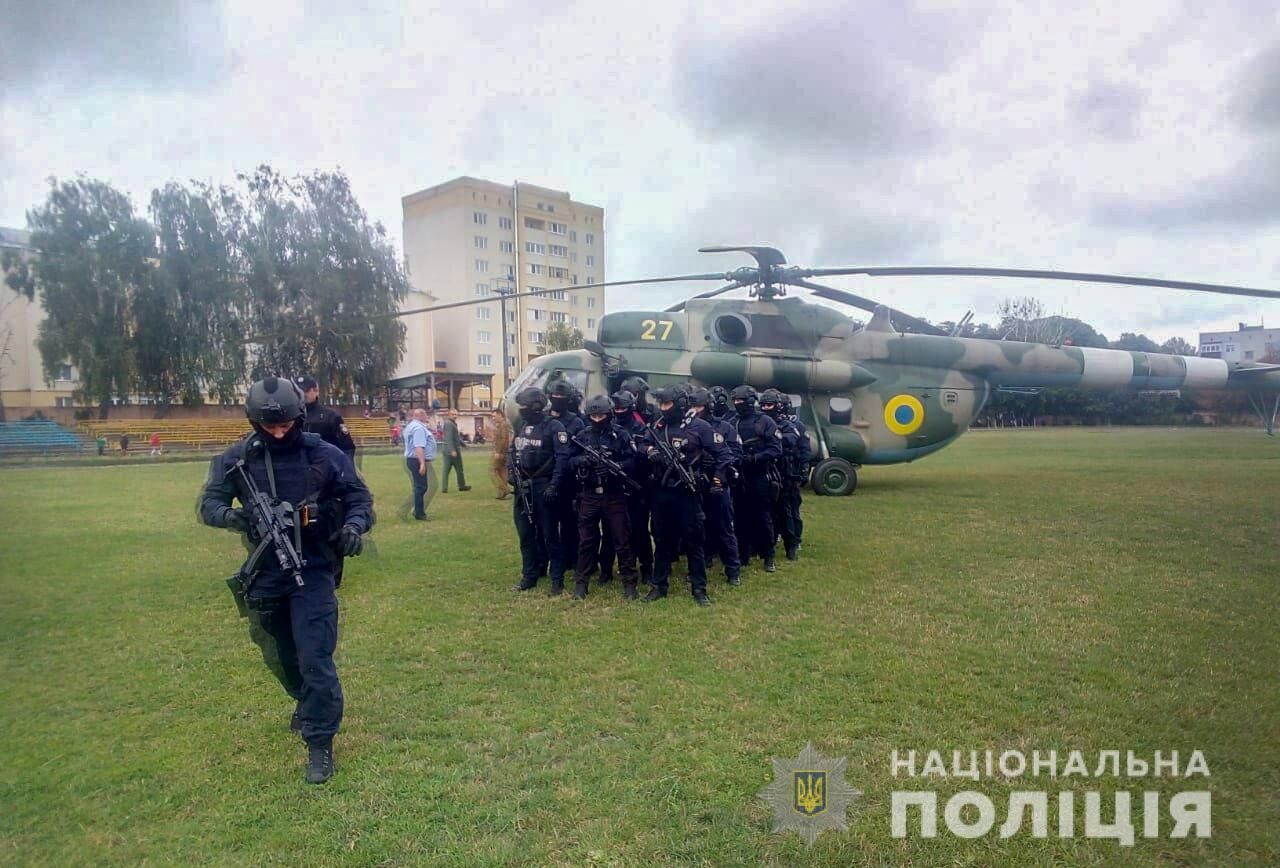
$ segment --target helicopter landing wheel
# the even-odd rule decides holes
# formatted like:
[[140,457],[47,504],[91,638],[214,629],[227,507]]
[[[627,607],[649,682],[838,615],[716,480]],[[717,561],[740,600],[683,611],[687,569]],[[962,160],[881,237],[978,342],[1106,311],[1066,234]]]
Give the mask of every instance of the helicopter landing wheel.
[[852,464],[841,458],[827,458],[819,463],[813,471],[812,488],[816,494],[828,496],[847,496],[852,494],[857,486],[857,473]]

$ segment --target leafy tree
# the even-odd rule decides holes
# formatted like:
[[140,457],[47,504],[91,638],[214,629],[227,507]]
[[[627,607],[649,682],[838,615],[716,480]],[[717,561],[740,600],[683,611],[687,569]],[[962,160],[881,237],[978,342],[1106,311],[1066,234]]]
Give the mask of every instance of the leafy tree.
[[1195,347],[1180,337],[1174,337],[1161,344],[1159,350],[1162,353],[1186,356],[1193,356],[1197,355],[1197,351]]
[[540,354],[557,352],[583,348],[584,336],[578,328],[571,328],[564,322],[553,322],[544,334],[544,340],[539,349]]
[[1157,353],[1161,352],[1160,347],[1153,341],[1145,335],[1126,332],[1110,345],[1114,349],[1140,352]]
[[322,172],[287,180],[264,165],[251,176],[240,176],[244,193],[224,188],[221,194],[227,237],[233,248],[232,260],[248,291],[247,321],[258,339],[249,347],[252,375],[310,373],[318,380],[328,399],[340,403],[350,401],[356,392],[366,396],[391,375],[403,355],[405,326],[394,316],[410,285],[384,227],[369,223],[344,174]]
[[137,216],[128,197],[105,182],[82,177],[60,183],[53,178],[47,202],[27,214],[32,247],[39,251],[22,283],[26,293],[39,286],[47,316],[40,328],[38,343],[46,378],[52,380],[66,359],[76,366],[80,377],[76,400],[99,405],[99,418],[106,418],[113,395],[131,395],[138,384],[137,307],[148,295],[156,251],[154,232],[146,221]]

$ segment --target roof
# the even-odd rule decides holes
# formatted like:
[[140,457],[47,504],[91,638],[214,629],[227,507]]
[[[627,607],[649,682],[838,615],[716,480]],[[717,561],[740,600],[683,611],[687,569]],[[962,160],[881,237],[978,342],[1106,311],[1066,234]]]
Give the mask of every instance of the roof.
[[440,371],[430,371],[388,380],[387,386],[400,389],[427,386],[433,376],[437,382],[467,380],[477,383],[487,383],[496,375],[492,372],[480,373]]
[[0,227],[0,247],[5,247],[21,249],[30,249],[30,243],[31,233],[27,231],[8,227]]

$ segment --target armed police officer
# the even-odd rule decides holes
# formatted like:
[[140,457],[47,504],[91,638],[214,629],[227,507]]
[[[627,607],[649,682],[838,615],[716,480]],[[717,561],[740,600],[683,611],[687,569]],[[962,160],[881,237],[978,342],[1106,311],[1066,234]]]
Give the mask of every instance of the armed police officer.
[[770,476],[775,471],[774,463],[781,458],[781,436],[774,421],[757,407],[758,393],[750,385],[739,385],[729,393],[736,413],[734,424],[742,444],[741,477],[733,495],[735,528],[737,532],[739,558],[743,566],[748,565],[752,556],[762,556],[766,572],[776,572],[775,558],[776,546],[771,513],[773,499]]
[[521,422],[514,434],[508,465],[509,479],[514,489],[514,521],[519,539],[522,559],[522,578],[514,589],[520,591],[532,589],[549,565],[552,597],[563,592],[566,563],[558,531],[557,508],[568,471],[569,437],[560,421],[546,415],[547,397],[539,388],[527,388],[517,393],[516,400]]
[[[566,473],[555,506],[557,530],[562,550],[561,557],[567,569],[576,564],[578,555],[577,508],[577,484],[573,473]],[[570,441],[583,429],[585,423],[575,410],[580,399],[577,389],[567,380],[559,379],[547,389],[550,417],[559,421],[564,427]]]
[[343,451],[302,428],[306,415],[303,393],[288,379],[269,377],[250,386],[245,409],[254,431],[213,460],[200,500],[199,512],[202,523],[245,533],[247,544],[258,548],[230,583],[249,622],[251,639],[260,647],[265,663],[296,703],[291,727],[300,732],[308,748],[306,781],[321,784],[334,774],[332,743],[343,716],[343,695],[333,656],[337,643],[338,607],[333,571],[339,555],[355,556],[363,549],[362,535],[374,526],[372,496]]
[[788,544],[784,535],[785,552],[788,560],[798,560],[803,541],[802,488],[808,481],[812,456],[812,449],[806,428],[796,413],[787,394],[782,393],[779,405],[781,417],[786,419],[796,431],[796,446],[789,463],[781,499],[792,536],[792,542]]
[[650,603],[668,595],[671,568],[683,542],[687,556],[693,598],[701,606],[709,605],[704,554],[704,515],[701,504],[700,480],[705,472],[713,494],[722,490],[730,456],[727,447],[717,440],[711,427],[699,418],[686,418],[687,399],[682,391],[664,386],[652,394],[661,415],[641,440],[641,447],[652,466],[653,480],[652,520],[655,549],[654,575],[651,589],[644,599]]
[[632,376],[625,379],[620,385],[620,391],[630,392],[634,397],[634,411],[646,425],[652,425],[659,417],[659,413],[648,404],[647,397],[649,386],[646,380],[639,376]]
[[[627,499],[629,537],[630,547],[638,562],[640,580],[651,584],[653,575],[653,552],[650,533],[650,509],[651,499],[649,463],[638,459],[633,465],[633,476],[639,487],[630,487]],[[636,399],[634,394],[626,390],[620,390],[611,397],[614,423],[630,435],[634,443],[638,445],[648,426],[636,411]],[[601,541],[600,564],[600,584],[610,581],[614,555],[611,539],[606,535]]]
[[320,404],[318,400],[319,390],[317,381],[309,375],[303,375],[295,378],[294,382],[304,394],[306,405],[305,432],[318,434],[324,441],[335,446],[345,453],[354,463],[356,459],[356,446],[340,413],[330,407]]
[[[636,450],[631,434],[613,422],[613,403],[606,395],[596,395],[587,402],[586,411],[589,423],[570,440],[573,452],[570,462],[579,483],[578,530],[579,548],[575,573],[574,599],[584,599],[587,593],[588,579],[602,550],[607,551],[610,559],[616,554],[626,599],[636,599],[638,578],[635,556],[631,549],[628,510],[628,490],[641,488],[634,478]],[[610,546],[601,547],[602,536],[609,540]]]
[[726,421],[711,415],[712,398],[709,389],[699,387],[692,390],[690,408],[696,417],[710,425],[716,440],[724,444],[730,456],[721,485],[717,487],[708,480],[702,495],[703,510],[706,517],[706,561],[717,555],[724,567],[727,583],[736,586],[740,584],[740,562],[735,529],[731,485],[738,475],[737,465],[741,458],[741,446],[736,429]]
[[774,542],[781,535],[788,560],[797,560],[798,544],[788,494],[799,450],[799,431],[783,411],[784,395],[778,389],[769,388],[760,395],[760,410],[775,421],[781,439],[782,455],[775,465],[778,494],[773,500],[771,516],[774,530]]

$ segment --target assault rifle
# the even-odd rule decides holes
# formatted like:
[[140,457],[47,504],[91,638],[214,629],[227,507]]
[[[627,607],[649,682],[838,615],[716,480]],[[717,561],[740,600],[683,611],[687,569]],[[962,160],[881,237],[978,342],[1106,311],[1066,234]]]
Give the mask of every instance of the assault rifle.
[[517,454],[513,445],[509,451],[508,460],[514,482],[515,493],[522,514],[532,523],[534,516],[532,504],[530,498],[531,482],[525,475],[520,467]]
[[[242,457],[227,473],[237,473],[245,496],[241,498],[249,510],[252,522],[251,535],[260,541],[237,572],[226,580],[242,617],[248,617],[246,598],[259,572],[259,563],[269,548],[273,551],[281,570],[291,574],[298,586],[303,586],[302,569],[306,563],[294,545],[290,534],[296,526],[294,505],[284,501],[275,502],[258,488],[252,477],[245,469],[245,462]],[[303,524],[307,523],[307,506],[303,507]]]
[[600,450],[580,441],[576,441],[579,446],[583,448],[586,453],[593,458],[612,475],[622,479],[628,488],[637,491],[642,491],[643,487],[625,471],[623,467]]
[[651,428],[657,447],[668,467],[668,472],[675,471],[682,486],[687,487],[690,492],[697,494],[699,489],[696,479],[690,469],[682,463],[670,443],[660,434],[656,428]]

